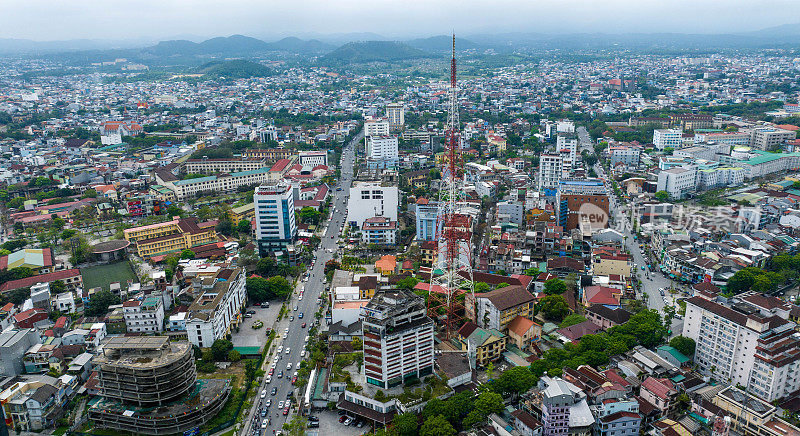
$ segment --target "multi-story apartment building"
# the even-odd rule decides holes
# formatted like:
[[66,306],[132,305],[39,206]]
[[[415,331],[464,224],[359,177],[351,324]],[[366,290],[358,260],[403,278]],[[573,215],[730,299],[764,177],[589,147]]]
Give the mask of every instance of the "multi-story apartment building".
[[407,378],[419,378],[433,373],[434,361],[434,323],[427,315],[427,310],[423,299],[406,290],[379,290],[366,306],[362,307],[362,328],[364,355],[364,369],[367,383],[375,385],[385,389],[399,385]]
[[549,190],[555,191],[558,187],[563,175],[563,158],[559,155],[545,155],[540,155],[539,171],[538,190],[545,193]]
[[696,192],[696,186],[697,168],[691,165],[687,165],[682,167],[678,167],[660,171],[658,174],[657,191],[666,191],[672,199],[682,199]]
[[777,149],[783,142],[794,140],[796,137],[796,132],[770,127],[758,127],[751,130],[750,146],[756,149],[767,151]]
[[390,125],[388,120],[384,118],[369,118],[364,121],[364,127],[365,137],[376,136],[388,136],[390,133]]
[[749,391],[767,401],[773,401],[800,389],[800,365],[793,359],[800,351],[800,340],[794,337],[795,323],[788,321],[791,306],[775,297],[768,297],[761,294],[747,293],[736,297],[725,304],[699,296],[688,299],[682,334],[696,341],[695,361],[702,372],[717,379],[747,387]]
[[542,425],[542,436],[563,436],[573,434],[589,434],[594,425],[595,421],[587,402],[586,393],[575,385],[560,378],[553,378],[546,375],[540,378],[538,385],[530,399],[523,404],[523,408],[540,421]]
[[352,226],[360,228],[363,224],[365,220],[377,216],[384,216],[393,221],[398,221],[398,187],[386,185],[379,182],[356,181],[350,189],[350,194],[348,198],[347,219],[347,223]]
[[216,240],[215,221],[207,222],[198,222],[197,218],[191,217],[187,218],[177,218],[166,222],[127,229],[123,232],[125,239],[135,244],[138,256],[149,257],[189,249],[195,246],[207,244]]
[[656,149],[661,150],[668,148],[676,149],[681,147],[682,143],[682,131],[678,129],[656,129],[653,133],[653,143]]
[[432,241],[437,240],[437,226],[439,209],[438,202],[433,202],[426,199],[419,199],[416,204],[415,221],[416,219],[416,239],[419,241]]
[[578,145],[578,141],[574,134],[560,134],[557,136],[556,147],[557,153],[561,155],[565,167],[570,169],[574,168],[576,162]]
[[232,269],[226,268],[218,271],[214,278],[196,278],[192,284],[198,296],[188,309],[185,324],[189,342],[198,347],[210,347],[215,340],[225,338],[232,328],[241,321],[241,310],[246,304],[245,273],[241,268]]
[[123,303],[123,314],[127,332],[130,333],[154,333],[163,331],[164,321],[164,305],[161,296],[150,296],[140,300],[128,300]]
[[361,241],[366,244],[395,245],[397,241],[397,221],[392,221],[387,217],[377,216],[365,220],[361,229]]
[[616,144],[618,145],[609,145],[608,151],[610,162],[612,167],[620,164],[632,166],[637,166],[639,163],[642,150],[640,146]]
[[214,159],[205,157],[201,159],[190,159],[185,162],[184,171],[189,174],[206,174],[229,173],[258,170],[269,166],[267,160],[262,158],[252,158],[244,157],[237,159],[219,158]]
[[371,136],[366,139],[366,150],[367,166],[371,168],[395,168],[398,164],[399,160],[398,147],[398,141],[397,137],[391,136]]
[[398,129],[403,127],[405,122],[405,105],[402,103],[390,103],[386,105],[386,116],[388,120],[391,129]]
[[297,234],[297,226],[295,220],[294,201],[291,186],[282,185],[268,185],[260,186],[255,190],[253,200],[255,207],[255,220],[256,224],[255,237],[259,251],[262,257],[269,253],[282,250],[295,241]]
[[294,149],[282,148],[270,148],[268,149],[248,149],[244,150],[243,155],[245,158],[258,159],[263,159],[269,162],[276,162],[285,159],[290,160],[297,156],[298,152]]
[[505,221],[521,225],[523,224],[524,214],[524,206],[521,202],[515,201],[505,201],[497,203],[496,209],[497,211],[498,222],[503,222]]
[[54,427],[59,419],[63,416],[68,392],[67,386],[59,379],[55,378],[53,382],[20,380],[10,384],[8,388],[0,392],[0,403],[5,416],[5,426],[28,432]]
[[[509,323],[518,316],[533,319],[534,306],[536,301],[532,294],[523,287],[518,285],[512,285],[484,293],[478,293],[473,296],[468,293],[467,298],[467,315],[479,326],[486,329],[495,329],[502,332],[506,332]],[[475,313],[470,309],[474,307]]]
[[323,150],[319,151],[315,150],[310,150],[306,151],[299,151],[299,164],[304,166],[308,166],[312,168],[321,165],[328,166],[327,151]]

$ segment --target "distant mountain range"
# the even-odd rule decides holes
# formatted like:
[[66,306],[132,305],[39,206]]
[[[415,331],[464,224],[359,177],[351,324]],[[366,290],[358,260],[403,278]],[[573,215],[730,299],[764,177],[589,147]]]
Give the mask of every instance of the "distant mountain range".
[[[313,39],[288,37],[272,42],[241,35],[213,38],[198,42],[182,39],[166,40],[154,44],[139,40],[116,41],[106,40],[76,40],[43,42],[20,39],[0,39],[0,55],[51,56],[56,59],[69,61],[76,65],[121,58],[152,65],[179,65],[196,66],[211,59],[238,58],[250,58],[271,53],[293,54],[301,58],[316,59],[321,65],[341,65],[379,61],[383,62],[445,56],[452,48],[451,35],[441,35],[395,42],[375,33],[347,33],[321,36],[315,34]],[[569,34],[517,33],[482,34],[467,35],[456,39],[456,50],[482,52],[490,49],[500,53],[521,52],[540,53],[555,49],[582,51],[603,50],[631,50],[656,53],[666,53],[689,50],[698,54],[727,49],[800,48],[800,23],[782,25],[751,32],[723,34],[634,33],[626,34],[576,33]]]
[[289,37],[270,43],[254,38],[241,35],[233,35],[228,37],[217,37],[198,43],[186,40],[161,41],[155,46],[144,48],[144,52],[159,56],[186,55],[246,55],[276,51],[288,52],[299,54],[310,54],[327,52],[333,49],[334,47],[316,40],[303,40],[293,37]]

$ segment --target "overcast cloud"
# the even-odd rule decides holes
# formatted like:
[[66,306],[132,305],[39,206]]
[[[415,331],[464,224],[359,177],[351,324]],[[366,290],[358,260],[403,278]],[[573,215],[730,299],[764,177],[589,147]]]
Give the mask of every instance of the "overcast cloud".
[[249,0],[135,0],[0,0],[0,38],[20,38],[37,40],[142,38],[155,40],[179,36],[195,35],[201,37],[228,35],[237,33],[264,38],[292,35],[307,36],[336,33],[371,32],[396,38],[442,34],[454,30],[459,34],[518,32],[568,33],[579,32],[627,33],[632,32],[727,33],[756,30],[777,25],[800,22],[800,3],[796,0],[419,0]]

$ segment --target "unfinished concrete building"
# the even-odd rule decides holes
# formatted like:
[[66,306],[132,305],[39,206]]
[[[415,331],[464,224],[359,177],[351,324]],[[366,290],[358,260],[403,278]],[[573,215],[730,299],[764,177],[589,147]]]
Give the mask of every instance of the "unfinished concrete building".
[[192,347],[188,342],[171,342],[167,336],[149,337],[115,337],[104,345],[101,355],[96,357],[99,395],[89,402],[89,416],[98,426],[148,435],[162,435],[179,433],[201,425],[216,414],[224,404],[230,389],[228,380],[197,380]]

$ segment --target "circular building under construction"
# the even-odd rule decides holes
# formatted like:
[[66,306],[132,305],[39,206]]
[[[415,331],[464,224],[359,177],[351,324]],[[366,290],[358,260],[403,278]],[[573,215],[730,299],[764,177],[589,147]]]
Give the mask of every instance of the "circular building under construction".
[[89,417],[97,426],[147,435],[163,435],[179,433],[199,427],[216,414],[224,404],[230,389],[229,382],[225,380],[197,380],[191,344],[187,342],[171,342],[167,336],[149,337],[117,337],[104,344],[101,355],[96,358],[98,396],[89,403]]

